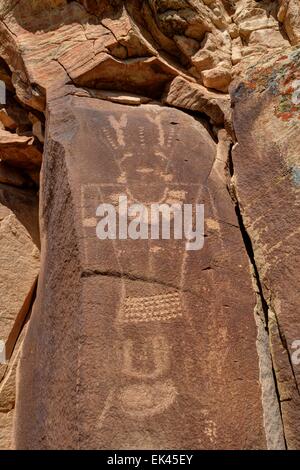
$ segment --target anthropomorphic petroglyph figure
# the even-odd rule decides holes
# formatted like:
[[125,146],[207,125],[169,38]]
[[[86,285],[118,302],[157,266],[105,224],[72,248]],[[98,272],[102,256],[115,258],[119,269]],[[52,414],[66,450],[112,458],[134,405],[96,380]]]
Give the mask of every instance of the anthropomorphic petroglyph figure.
[[[116,376],[114,386],[109,390],[105,404],[100,411],[97,427],[100,436],[107,435],[107,422],[118,415],[121,422],[128,420],[126,429],[120,426],[118,437],[114,437],[116,446],[122,445],[126,437],[139,435],[139,441],[153,447],[166,445],[171,442],[169,431],[165,430],[167,420],[174,415],[180,416],[183,434],[187,435],[191,430],[190,416],[184,406],[187,394],[191,393],[191,398],[197,409],[197,419],[204,425],[206,421],[204,411],[193,390],[193,380],[190,376],[192,365],[197,355],[193,350],[191,314],[186,292],[189,281],[186,277],[187,254],[184,240],[164,240],[160,238],[156,240],[120,240],[105,240],[106,246],[113,247],[111,254],[115,261],[116,268],[120,273],[120,288],[114,293],[118,299],[114,312]],[[129,114],[107,115],[100,133],[103,149],[107,148],[112,156],[112,174],[115,181],[109,179],[82,188],[82,216],[86,229],[87,263],[90,259],[91,243],[98,248],[98,263],[104,258],[103,245],[97,238],[91,239],[97,221],[94,216],[97,204],[106,202],[117,206],[120,195],[126,195],[129,204],[139,203],[148,208],[153,204],[203,203],[202,181],[207,179],[211,166],[208,162],[193,175],[193,181],[187,182],[189,159],[178,148],[184,148],[185,143],[181,141],[179,123],[174,119],[168,118],[161,108],[152,106],[147,109],[145,120],[139,122],[137,129]],[[127,279],[127,273],[136,269],[136,279]],[[155,438],[161,431],[165,435],[163,442]],[[135,135],[135,141],[130,137],[133,131]],[[208,436],[202,438],[203,445]],[[195,143],[195,156],[198,149]]]

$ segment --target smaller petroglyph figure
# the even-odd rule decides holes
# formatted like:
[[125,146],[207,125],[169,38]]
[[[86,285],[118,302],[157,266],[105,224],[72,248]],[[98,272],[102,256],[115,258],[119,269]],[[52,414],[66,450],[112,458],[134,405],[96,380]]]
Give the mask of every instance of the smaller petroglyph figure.
[[[169,347],[167,339],[162,335],[151,337],[147,337],[143,343],[137,348],[132,339],[125,340],[123,347],[123,364],[122,373],[127,376],[139,379],[156,379],[168,372],[170,366]],[[136,356],[139,356],[139,366],[135,365],[135,360]]]
[[[119,398],[121,407],[124,412],[137,417],[145,417],[160,413],[167,409],[175,401],[177,394],[176,387],[171,379],[167,378],[171,366],[170,347],[167,337],[163,334],[149,335],[140,340],[128,338],[123,341],[122,348],[122,360],[121,373],[130,379],[136,379],[136,383],[126,385],[119,391]],[[169,292],[152,296],[138,297],[126,297],[121,306],[117,321],[121,329],[130,324],[137,325],[170,321],[183,316],[181,307],[180,296],[178,292]]]

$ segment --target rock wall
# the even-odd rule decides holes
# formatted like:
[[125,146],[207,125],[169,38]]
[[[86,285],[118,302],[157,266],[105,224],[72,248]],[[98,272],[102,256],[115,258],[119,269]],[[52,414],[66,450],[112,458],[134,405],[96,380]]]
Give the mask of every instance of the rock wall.
[[11,211],[4,206],[0,206],[0,259],[1,265],[0,284],[1,290],[0,313],[0,323],[2,359],[4,354],[3,347],[6,351],[7,363],[0,364],[0,449],[10,448],[12,439],[12,420],[15,403],[15,375],[25,331],[19,335],[20,330],[25,322],[31,307],[32,296],[29,295],[33,289],[39,269],[39,253],[37,248],[32,242],[28,233]]
[[[300,339],[297,291],[299,249],[297,245],[299,210],[299,86],[300,0],[257,1],[251,0],[113,0],[0,0],[0,79],[7,92],[0,108],[0,202],[8,208],[1,222],[7,262],[2,282],[0,340],[8,344],[11,360],[0,369],[7,372],[0,385],[0,423],[11,430],[14,403],[16,366],[20,361],[14,432],[0,431],[1,446],[19,448],[238,448],[299,449],[299,367],[293,359],[295,344]],[[205,203],[205,244],[199,252],[186,252],[182,241],[100,241],[96,237],[95,207],[101,202],[115,202],[122,193],[132,202]],[[41,268],[35,305],[29,319],[39,261],[33,243],[39,248],[41,239]],[[23,274],[14,261],[23,262]]]
[[243,219],[252,244],[264,305],[266,326],[269,333],[274,369],[284,424],[285,434],[289,447],[295,449],[299,448],[299,368],[292,360],[294,340],[300,336],[298,312],[300,306],[296,287],[299,274],[298,262],[299,258],[298,244],[299,220],[300,213],[299,206],[299,119],[300,101],[298,95],[300,50],[296,48],[283,55],[267,55],[246,73],[246,79],[231,91],[234,105],[234,126],[238,142],[233,149],[234,183]]

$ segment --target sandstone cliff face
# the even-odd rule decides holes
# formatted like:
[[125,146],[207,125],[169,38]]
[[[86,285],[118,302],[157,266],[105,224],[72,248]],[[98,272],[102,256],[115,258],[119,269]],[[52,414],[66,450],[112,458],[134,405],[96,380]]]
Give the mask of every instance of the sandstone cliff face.
[[[7,91],[0,107],[0,202],[9,209],[1,209],[0,241],[2,253],[0,338],[5,344],[10,336],[9,361],[0,371],[0,446],[17,448],[245,448],[300,449],[299,367],[293,360],[295,341],[300,340],[300,307],[297,292],[299,273],[299,115],[300,0],[126,0],[0,0],[0,79]],[[205,248],[196,252],[185,252],[183,241],[97,241],[95,209],[100,202],[114,202],[124,193],[130,202],[205,203]],[[41,244],[41,268],[35,304],[29,321],[39,263],[37,251]],[[10,439],[15,398],[15,370],[19,373],[14,431]]]
[[234,105],[234,125],[238,142],[233,149],[234,182],[241,211],[253,247],[256,265],[260,276],[262,294],[265,300],[266,325],[269,331],[274,368],[280,400],[286,438],[291,448],[299,448],[299,368],[293,363],[292,356],[293,350],[291,346],[300,333],[298,316],[299,308],[299,299],[296,293],[299,274],[298,260],[299,200],[299,117],[300,103],[298,95],[300,54],[298,49],[292,49],[285,54],[273,55],[265,55],[257,65],[246,71],[246,79],[231,91]]
[[10,448],[12,437],[12,417],[15,404],[15,375],[21,346],[24,336],[24,331],[19,337],[19,332],[31,307],[32,295],[28,295],[33,289],[39,267],[39,252],[32,242],[29,235],[25,229],[18,221],[13,213],[4,206],[0,206],[0,246],[1,270],[0,281],[1,291],[0,314],[1,349],[5,348],[5,352],[8,363],[0,365],[0,449]]

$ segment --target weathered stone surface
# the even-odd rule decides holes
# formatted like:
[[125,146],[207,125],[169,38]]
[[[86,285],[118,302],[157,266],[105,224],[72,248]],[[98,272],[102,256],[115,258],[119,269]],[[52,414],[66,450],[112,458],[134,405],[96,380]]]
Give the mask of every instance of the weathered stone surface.
[[245,38],[248,38],[250,34],[257,30],[273,28],[277,28],[278,24],[275,18],[276,12],[276,6],[270,2],[259,2],[259,3],[254,0],[240,0],[236,2],[237,6],[233,17],[234,21],[238,26],[240,35]]
[[212,123],[219,124],[223,124],[226,119],[230,119],[230,100],[228,96],[211,91],[208,90],[204,87],[195,83],[190,82],[180,77],[176,77],[167,88],[163,99],[163,103],[179,108],[198,112],[206,114],[210,118]]
[[285,39],[280,31],[272,29],[260,29],[262,30],[257,30],[253,32],[250,36],[249,41],[249,45],[253,45],[256,44],[264,47],[265,48],[276,48],[289,47],[289,43],[287,39]]
[[300,368],[292,360],[294,342],[300,338],[300,308],[298,292],[299,276],[299,223],[300,217],[299,204],[300,186],[299,131],[300,121],[299,79],[300,49],[292,49],[281,55],[268,54],[260,62],[246,72],[243,79],[231,93],[234,104],[234,125],[238,143],[233,152],[234,178],[237,194],[245,225],[250,237],[266,303],[265,307],[271,345],[273,363],[277,381],[284,426],[285,438],[290,449],[300,449],[300,398],[299,394]]
[[31,124],[28,115],[28,111],[23,108],[19,103],[17,103],[12,94],[6,91],[6,97],[5,104],[0,106],[0,120],[3,124],[6,129],[12,131],[12,132],[23,133],[30,131]]
[[300,40],[300,5],[298,0],[279,0],[280,6],[278,13],[278,20],[283,24],[287,34],[290,40],[292,45],[299,44]]
[[21,223],[26,228],[29,235],[31,236],[32,240],[39,249],[40,246],[39,223],[39,217],[38,213],[39,207],[39,201],[37,191],[36,189],[26,189],[15,187],[10,184],[0,184],[0,203],[4,205],[10,209]]
[[116,103],[128,105],[133,106],[137,106],[151,102],[152,102],[151,98],[145,96],[139,95],[132,93],[122,92],[107,90],[101,90],[89,88],[80,88],[73,85],[66,85],[65,87],[56,89],[51,89],[49,95],[52,99],[67,95],[80,97],[93,98],[110,101]]
[[206,70],[201,73],[204,85],[208,88],[213,88],[222,91],[227,92],[230,83],[232,78],[231,72],[225,63],[224,65],[219,65],[219,67],[208,70]]
[[[11,412],[15,408],[16,390],[16,373],[20,355],[21,348],[22,346],[26,328],[24,328],[14,348],[14,351],[12,355],[10,360],[7,365],[7,370],[5,375],[0,382],[0,423],[1,423],[3,416],[2,414]],[[9,439],[11,445],[12,439],[12,432],[7,438]],[[0,441],[0,449],[4,447]]]
[[15,401],[16,385],[16,368],[18,363],[20,350],[25,331],[19,336],[22,325],[31,303],[30,299],[26,300],[38,273],[39,265],[39,254],[25,229],[8,209],[1,205],[0,210],[0,262],[1,266],[0,279],[0,340],[4,342],[6,347],[6,357],[9,363],[0,365],[0,449],[8,449],[12,447],[12,431]]
[[11,449],[12,441],[12,431],[13,415],[13,411],[11,411],[7,413],[1,413],[0,416],[0,450],[7,450]]
[[8,114],[6,109],[0,109],[0,122],[2,123],[3,127],[4,128],[11,129],[15,129],[16,127],[16,123]]
[[229,8],[220,1],[207,2],[189,1],[144,1],[140,0],[120,1],[111,4],[100,2],[43,2],[43,7],[38,3],[21,0],[3,8],[2,13],[5,22],[0,34],[4,39],[1,49],[1,55],[13,71],[13,80],[19,99],[38,110],[44,110],[44,95],[47,88],[72,81],[80,86],[149,94],[156,98],[162,93],[164,85],[178,75],[190,74],[207,87],[226,92],[233,77],[232,68],[232,39],[242,36],[246,49],[248,40],[254,41],[259,31],[264,31],[264,36],[271,35],[268,44],[258,39],[262,48],[250,52],[262,54],[269,44],[280,40],[279,21],[283,23],[289,37],[294,45],[298,27],[296,11],[299,0],[291,0],[284,14],[276,8],[277,2],[246,0],[239,0]]
[[232,44],[232,54],[231,61],[232,59],[232,64],[235,65],[241,61],[242,59],[242,52],[243,46],[242,41],[240,37],[236,37],[238,38],[233,39]]
[[232,48],[231,39],[229,34],[227,31],[222,33],[218,32],[211,33],[207,33],[201,44],[201,47],[197,53],[192,56],[191,60],[196,72],[200,73],[203,84],[209,88],[214,88],[218,90],[226,92],[228,90],[228,86],[231,80],[231,70],[232,66],[231,57],[231,46]]
[[22,306],[27,294],[28,294],[37,275],[39,267],[39,256],[38,251],[32,242],[29,235],[23,226],[17,220],[14,214],[10,213],[0,221],[0,245],[1,271],[0,286],[1,290],[0,305],[0,332],[1,339],[5,339],[10,332],[16,317]]
[[0,157],[1,159],[19,167],[20,168],[31,170],[41,165],[42,157],[41,151],[34,145],[34,138],[30,136],[29,137],[15,134],[4,130],[0,130]]
[[13,353],[9,361],[4,365],[0,365],[4,370],[3,374],[0,375],[0,450],[14,449],[13,425],[14,423],[14,411],[16,400],[17,369],[19,363],[20,355],[25,334],[26,334],[26,325],[25,325],[14,347]]
[[[53,9],[36,8],[30,3],[21,0],[10,13],[4,17],[12,33],[10,40],[17,34],[22,53],[22,59],[26,65],[28,72],[26,81],[34,83],[38,86],[33,91],[39,92],[57,84],[73,81],[81,86],[93,86],[99,88],[114,89],[135,92],[147,92],[155,96],[168,80],[182,72],[158,54],[149,41],[141,35],[124,8],[120,10],[121,17],[114,19],[103,17],[103,12],[97,12],[99,19],[77,2],[63,2],[59,5],[53,5]],[[9,51],[6,52],[4,44],[3,55],[9,56]],[[63,24],[67,16],[69,24]],[[38,108],[36,103],[32,102],[31,106]]]
[[[145,105],[135,108],[93,99],[68,96],[59,98],[49,104],[47,140],[43,166],[42,223],[42,269],[37,298],[22,352],[17,407],[16,448],[187,448],[265,448],[267,444],[264,430],[254,316],[255,302],[248,263],[232,202],[226,189],[226,163],[231,140],[223,136],[218,148],[201,123],[180,111],[155,105]],[[127,194],[130,202],[205,202],[206,236],[204,248],[197,252],[186,251],[183,240],[148,240],[99,241],[96,236],[96,209],[100,202],[116,203],[119,194]]]
[[44,126],[42,121],[35,115],[31,113],[28,114],[28,119],[29,119],[32,125],[32,132],[33,136],[37,137],[40,143],[44,143]]

